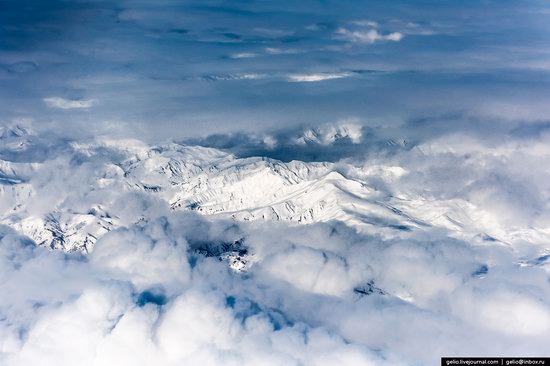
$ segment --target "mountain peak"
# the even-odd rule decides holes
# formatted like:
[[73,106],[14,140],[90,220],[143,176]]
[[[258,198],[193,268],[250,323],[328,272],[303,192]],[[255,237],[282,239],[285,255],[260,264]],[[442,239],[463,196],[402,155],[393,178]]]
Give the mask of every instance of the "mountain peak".
[[337,125],[327,125],[316,128],[305,129],[302,134],[295,140],[297,144],[304,145],[308,143],[315,143],[323,145],[329,145],[343,139],[349,139],[353,143],[360,143],[362,135],[362,130],[361,125],[349,123]]

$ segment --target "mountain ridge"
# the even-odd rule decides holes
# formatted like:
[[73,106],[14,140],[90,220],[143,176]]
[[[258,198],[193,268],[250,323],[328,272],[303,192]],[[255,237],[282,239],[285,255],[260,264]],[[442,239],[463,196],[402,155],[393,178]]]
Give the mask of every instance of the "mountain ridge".
[[[485,237],[494,238],[493,242],[507,245],[505,238],[509,233],[497,230],[482,209],[464,199],[434,200],[401,190],[386,192],[368,182],[370,178],[389,187],[410,172],[401,166],[369,164],[358,166],[348,162],[337,163],[292,161],[286,162],[264,157],[239,158],[232,154],[213,148],[172,143],[161,145],[149,145],[133,140],[105,140],[98,142],[71,144],[72,152],[67,157],[62,154],[48,161],[13,162],[6,158],[0,160],[0,194],[3,199],[0,223],[6,224],[34,240],[37,244],[67,251],[89,252],[97,240],[106,233],[129,223],[117,214],[118,196],[125,194],[141,194],[162,202],[177,211],[192,211],[202,215],[242,221],[261,220],[285,221],[296,224],[311,224],[320,222],[339,221],[357,230],[387,237],[399,237],[432,228],[438,228],[449,231],[450,235],[480,243],[486,243]],[[17,146],[19,138],[40,145],[39,137],[9,134],[7,138]],[[55,192],[53,201],[38,205],[37,197]],[[56,177],[67,165],[75,170],[75,174]],[[53,179],[33,179],[34,175],[43,177],[45,172]],[[32,143],[26,149],[33,149]],[[134,220],[144,219],[136,216]]]

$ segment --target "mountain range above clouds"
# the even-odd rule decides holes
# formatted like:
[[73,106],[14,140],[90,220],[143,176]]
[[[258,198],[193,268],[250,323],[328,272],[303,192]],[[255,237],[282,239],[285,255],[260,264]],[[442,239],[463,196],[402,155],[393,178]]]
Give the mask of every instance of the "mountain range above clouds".
[[[50,142],[17,125],[2,130],[1,171],[3,204],[1,222],[28,236],[39,245],[67,251],[89,252],[101,236],[129,222],[119,214],[118,196],[129,194],[148,196],[177,211],[190,211],[210,217],[226,218],[237,221],[263,220],[305,224],[338,221],[360,232],[376,233],[385,237],[403,237],[413,233],[443,230],[450,236],[479,243],[493,242],[512,247],[518,246],[518,239],[542,245],[549,235],[544,214],[548,191],[543,182],[521,182],[521,178],[502,177],[500,184],[487,186],[482,178],[505,161],[507,165],[514,157],[507,148],[484,150],[480,142],[445,141],[409,146],[404,142],[384,140],[378,142],[377,154],[366,155],[364,161],[314,162],[294,160],[286,162],[266,157],[238,157],[224,150],[180,143],[150,145],[134,140],[100,140],[91,142],[65,141],[66,147],[48,158],[38,152]],[[305,129],[290,142],[295,145],[334,146],[344,139],[348,145],[361,144],[361,128],[355,125],[327,126],[317,129]],[[509,225],[498,206],[520,204],[522,199],[539,199],[540,212],[529,212],[523,225]],[[477,172],[481,177],[464,177],[454,164],[458,161],[485,169]],[[440,176],[440,181],[431,180],[432,187],[421,187],[429,174]],[[266,140],[275,146],[279,141],[267,135],[258,143],[265,147]],[[531,155],[543,146],[523,147]],[[445,156],[447,166],[429,166],[436,162],[440,165],[441,156]],[[513,186],[524,184],[517,192],[511,192],[507,183]],[[69,175],[61,172],[75,169],[79,173]],[[410,157],[418,161],[412,163],[406,159]]]

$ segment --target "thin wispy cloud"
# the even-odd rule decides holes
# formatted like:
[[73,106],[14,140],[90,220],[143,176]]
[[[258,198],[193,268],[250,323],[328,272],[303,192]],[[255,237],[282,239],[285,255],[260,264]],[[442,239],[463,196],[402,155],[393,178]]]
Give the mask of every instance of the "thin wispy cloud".
[[294,82],[316,82],[328,80],[339,79],[349,77],[353,74],[344,72],[342,73],[327,73],[305,74],[300,74],[290,75],[287,77],[289,81]]
[[373,44],[380,41],[392,41],[397,42],[402,40],[404,36],[401,32],[394,32],[386,34],[381,34],[377,29],[359,30],[351,30],[344,28],[340,28],[335,32],[338,36],[348,40],[354,42],[369,44]]
[[244,52],[242,53],[238,53],[230,55],[230,57],[236,59],[253,58],[259,56],[255,53],[252,53]]
[[[477,110],[488,104],[507,104],[510,97],[521,110],[536,110],[537,119],[544,118],[546,112],[539,107],[547,98],[547,88],[540,86],[539,92],[528,97],[528,83],[517,83],[521,79],[544,81],[549,57],[539,51],[546,49],[542,5],[536,2],[459,4],[434,2],[413,5],[404,0],[396,3],[331,3],[303,5],[293,2],[236,4],[226,5],[150,1],[105,3],[95,2],[65,7],[60,3],[29,2],[28,16],[24,16],[13,1],[1,13],[3,45],[0,59],[2,84],[0,112],[6,121],[21,118],[44,118],[43,129],[70,122],[74,129],[63,129],[68,133],[76,133],[91,122],[92,116],[61,116],[60,111],[94,110],[93,121],[101,130],[111,130],[112,121],[117,121],[116,130],[157,141],[176,135],[209,133],[213,129],[230,130],[263,129],[275,124],[290,126],[296,123],[321,124],[344,118],[355,117],[375,123],[380,120],[403,121],[413,113],[417,116],[456,110]],[[289,75],[341,74],[356,70],[381,70],[389,73],[358,77],[340,77],[339,88],[317,89],[315,93],[302,93],[305,81],[287,83]],[[210,83],[217,75],[268,75],[262,78],[236,78],[243,83],[235,89],[235,83]],[[76,19],[87,19],[86,32],[80,31]],[[255,100],[255,108],[240,108],[244,100]],[[499,92],[491,80],[497,80],[508,92]],[[278,112],[288,103],[294,105],[281,117]],[[162,110],[162,117],[152,123],[156,110]],[[78,99],[102,101],[92,105]],[[436,96],[450,94],[455,96],[444,100]],[[315,80],[325,76],[300,78]],[[510,17],[505,23],[502,14]]]
[[42,99],[47,105],[48,107],[68,110],[69,109],[88,109],[92,107],[96,104],[96,101],[91,99],[89,100],[72,100],[59,97],[50,97]]

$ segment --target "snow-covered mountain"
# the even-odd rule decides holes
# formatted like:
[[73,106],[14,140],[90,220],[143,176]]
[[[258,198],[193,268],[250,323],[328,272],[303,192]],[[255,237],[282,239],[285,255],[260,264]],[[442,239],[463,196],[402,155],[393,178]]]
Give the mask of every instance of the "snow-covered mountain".
[[[1,132],[0,193],[2,198],[0,222],[10,226],[33,239],[37,244],[68,251],[90,251],[98,238],[115,228],[128,223],[120,213],[124,204],[119,201],[123,194],[142,194],[165,203],[175,210],[194,211],[203,215],[225,217],[240,221],[259,220],[289,221],[299,225],[336,220],[363,232],[373,233],[388,237],[402,237],[414,232],[439,229],[447,230],[450,235],[477,242],[489,241],[510,244],[520,231],[522,239],[544,240],[550,233],[545,227],[510,227],[500,221],[495,214],[465,197],[435,197],[432,193],[419,191],[415,184],[403,184],[417,173],[404,166],[376,162],[348,163],[283,162],[263,157],[240,158],[217,149],[171,143],[166,145],[152,146],[134,140],[114,141],[106,140],[89,143],[69,143],[64,152],[47,159],[38,159],[36,151],[46,142],[21,127]],[[419,147],[417,152],[426,158],[426,147]],[[138,215],[133,220],[145,219]]]

